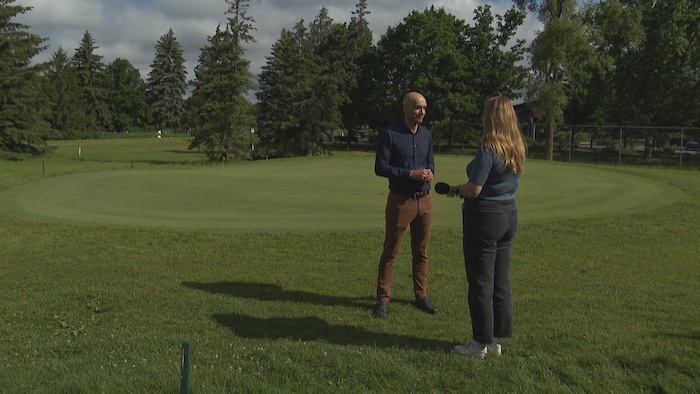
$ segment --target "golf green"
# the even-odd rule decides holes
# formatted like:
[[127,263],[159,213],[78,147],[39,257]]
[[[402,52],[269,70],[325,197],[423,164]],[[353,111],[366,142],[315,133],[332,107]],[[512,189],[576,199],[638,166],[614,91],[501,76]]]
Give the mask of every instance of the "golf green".
[[[383,229],[383,212],[387,190],[387,180],[373,175],[373,155],[362,156],[322,157],[237,163],[183,170],[131,170],[77,173],[51,177],[9,189],[0,194],[0,211],[22,218],[40,221],[55,221],[125,227],[195,230],[248,231],[332,231],[350,229]],[[558,218],[589,217],[654,209],[677,201],[683,195],[679,189],[663,183],[601,168],[534,161],[529,161],[516,197],[521,221]],[[439,155],[436,159],[436,180],[453,184],[466,182],[465,167],[470,157]],[[461,226],[461,200],[433,194],[435,205],[434,227]]]

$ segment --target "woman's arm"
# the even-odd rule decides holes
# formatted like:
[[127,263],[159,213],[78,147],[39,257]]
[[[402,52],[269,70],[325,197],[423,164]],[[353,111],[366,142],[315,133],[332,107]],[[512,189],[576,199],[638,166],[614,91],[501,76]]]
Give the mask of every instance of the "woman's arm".
[[462,184],[458,186],[457,193],[459,197],[471,199],[476,198],[481,192],[484,186],[469,182],[466,184]]

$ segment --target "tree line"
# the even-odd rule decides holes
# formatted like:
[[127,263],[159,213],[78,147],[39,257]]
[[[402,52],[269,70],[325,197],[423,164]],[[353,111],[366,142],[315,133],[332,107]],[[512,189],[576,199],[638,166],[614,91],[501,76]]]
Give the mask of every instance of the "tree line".
[[[552,157],[555,130],[561,123],[700,127],[700,3],[694,0],[605,0],[581,3],[574,0],[516,0],[504,14],[494,14],[488,4],[476,8],[469,23],[437,7],[411,12],[398,24],[390,27],[375,41],[366,19],[371,12],[367,0],[359,0],[346,23],[333,21],[324,6],[310,22],[302,20],[282,30],[258,76],[252,75],[245,54],[246,44],[254,41],[255,20],[248,15],[249,0],[226,0],[226,24],[218,25],[201,50],[192,81],[187,79],[182,48],[171,28],[155,43],[155,55],[145,82],[128,60],[119,58],[106,65],[94,51],[99,48],[87,30],[72,55],[60,47],[45,64],[32,64],[32,58],[45,49],[46,39],[31,33],[29,27],[12,20],[33,8],[14,5],[14,0],[0,0],[0,157],[13,158],[49,153],[48,139],[90,138],[98,132],[128,132],[191,128],[193,139],[189,148],[204,150],[213,161],[223,154],[235,160],[324,154],[334,135],[344,134],[348,143],[358,135],[375,132],[401,116],[400,99],[409,90],[421,91],[429,100],[429,125],[436,139],[448,144],[477,136],[484,99],[499,94],[524,99],[536,120],[546,126],[548,158]],[[516,37],[528,13],[534,13],[543,25],[530,44]],[[667,138],[668,131],[650,129],[644,137],[650,141]],[[257,100],[253,103],[246,97],[253,89]]]

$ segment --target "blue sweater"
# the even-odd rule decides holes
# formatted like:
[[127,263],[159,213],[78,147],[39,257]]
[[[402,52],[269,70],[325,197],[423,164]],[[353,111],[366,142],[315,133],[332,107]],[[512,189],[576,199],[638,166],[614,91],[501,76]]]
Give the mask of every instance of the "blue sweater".
[[435,167],[433,150],[432,135],[426,127],[419,125],[414,135],[403,120],[387,127],[380,135],[375,160],[375,175],[389,178],[389,189],[399,193],[412,193],[424,190],[430,190],[430,184],[425,182],[413,180],[409,178],[411,170],[428,168],[435,174]]
[[477,199],[496,201],[509,201],[515,199],[514,193],[517,191],[520,174],[514,174],[511,168],[506,165],[503,157],[496,158],[491,151],[482,152],[480,149],[474,158],[467,166],[466,171],[470,182],[483,187],[481,192],[477,197]]

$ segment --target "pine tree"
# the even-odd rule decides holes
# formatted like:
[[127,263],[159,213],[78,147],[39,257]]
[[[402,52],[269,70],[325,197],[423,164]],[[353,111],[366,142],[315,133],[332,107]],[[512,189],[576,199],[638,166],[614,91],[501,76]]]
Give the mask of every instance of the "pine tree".
[[229,6],[227,24],[223,30],[219,25],[214,35],[208,38],[209,43],[202,50],[195,71],[194,91],[190,98],[197,122],[198,131],[189,149],[202,148],[213,161],[225,155],[228,159],[242,160],[252,158],[252,136],[251,129],[253,125],[252,106],[244,96],[252,86],[248,60],[244,59],[244,43],[252,41],[253,19],[247,15],[248,0],[225,0]]
[[[367,8],[367,0],[360,0],[357,4],[349,25],[347,47],[346,54],[347,58],[345,62],[347,69],[347,86],[345,90],[347,95],[347,101],[340,107],[344,127],[350,137],[356,137],[361,127],[366,127],[368,123],[367,114],[372,112],[372,102],[368,98],[369,86],[365,85],[370,82],[363,74],[365,66],[364,62],[371,50],[373,38],[367,19],[370,12]],[[350,144],[351,138],[347,138]]]
[[47,117],[51,128],[56,132],[56,137],[60,139],[74,139],[79,137],[78,131],[84,119],[81,117],[80,96],[77,79],[77,75],[71,63],[67,52],[60,46],[54,53],[47,64],[48,69],[45,77],[44,88],[49,104],[47,109],[48,113]]
[[81,137],[85,138],[87,133],[106,132],[111,130],[111,115],[108,108],[108,98],[109,93],[105,86],[104,65],[102,62],[102,56],[97,55],[93,52],[99,47],[95,47],[95,42],[89,32],[85,31],[80,46],[76,49],[72,59],[72,63],[76,70],[78,78],[78,84],[81,91],[81,97],[84,114],[85,123],[80,126]]
[[173,30],[169,29],[167,33],[161,37],[155,46],[156,51],[147,80],[148,98],[153,114],[154,121],[157,128],[169,128],[173,129],[181,127],[183,123],[185,96],[187,86],[185,62],[182,48],[175,36]]
[[11,21],[18,15],[30,11],[32,7],[13,5],[14,0],[0,0],[0,158],[19,159],[27,155],[41,155],[51,150],[45,142],[48,135],[48,127],[42,124],[37,108],[41,108],[43,104],[39,90],[38,72],[41,66],[30,66],[31,59],[43,50],[45,39],[28,32],[29,26]]
[[265,155],[275,157],[301,156],[324,153],[323,141],[337,124],[337,106],[332,95],[337,91],[321,73],[323,59],[314,54],[314,46],[303,20],[295,25],[293,31],[283,30],[278,40],[273,46],[273,53],[267,60],[259,79],[261,87],[257,95],[259,101],[259,110],[260,146]]
[[259,154],[269,157],[283,157],[290,154],[300,122],[298,114],[294,109],[294,103],[302,93],[299,88],[308,84],[308,76],[301,74],[299,64],[303,61],[294,32],[283,28],[278,39],[273,45],[271,55],[267,57],[267,63],[262,68],[259,78],[260,88],[256,95],[258,99],[258,118],[260,145]]

